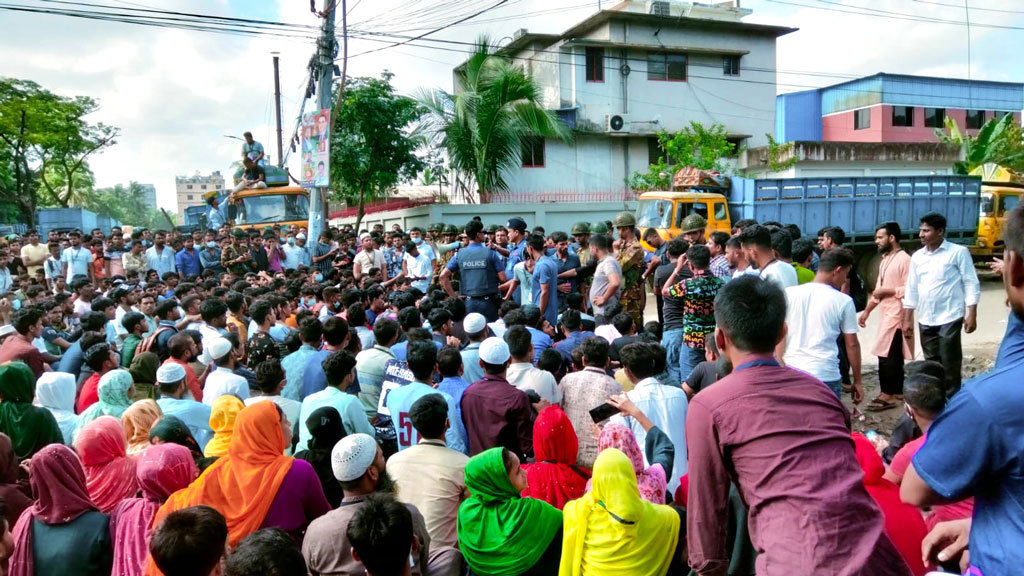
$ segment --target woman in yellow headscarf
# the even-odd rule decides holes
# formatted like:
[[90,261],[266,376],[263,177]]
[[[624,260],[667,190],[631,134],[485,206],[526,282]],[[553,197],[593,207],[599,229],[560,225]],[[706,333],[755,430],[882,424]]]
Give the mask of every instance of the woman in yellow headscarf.
[[679,513],[670,506],[653,504],[641,498],[632,464],[627,456],[617,449],[609,448],[599,454],[593,469],[592,490],[579,499],[567,503],[563,511],[563,542],[559,576],[665,576],[673,563],[679,542],[681,521]]
[[227,454],[229,445],[235,426],[235,421],[239,412],[246,406],[239,398],[233,395],[223,395],[216,399],[212,406],[210,420],[210,427],[214,434],[205,447],[204,452],[204,457],[219,457]]

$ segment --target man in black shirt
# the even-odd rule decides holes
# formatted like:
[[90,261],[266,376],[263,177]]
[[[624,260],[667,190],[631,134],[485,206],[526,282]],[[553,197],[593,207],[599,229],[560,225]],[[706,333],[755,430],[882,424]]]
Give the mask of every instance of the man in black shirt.
[[242,178],[232,192],[237,192],[248,189],[260,189],[267,188],[265,172],[261,166],[248,159],[243,160],[244,168]]

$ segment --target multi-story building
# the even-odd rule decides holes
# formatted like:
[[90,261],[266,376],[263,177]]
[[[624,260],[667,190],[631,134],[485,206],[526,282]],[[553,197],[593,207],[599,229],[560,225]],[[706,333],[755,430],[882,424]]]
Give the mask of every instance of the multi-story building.
[[184,222],[184,213],[186,208],[204,204],[204,195],[211,191],[222,191],[225,186],[225,179],[219,171],[215,171],[206,177],[197,173],[192,176],[182,176],[176,177],[176,195],[178,222]]
[[156,189],[153,184],[138,184],[142,192],[142,202],[149,208],[155,210],[157,209],[157,202]]
[[557,195],[569,199],[621,199],[633,172],[645,172],[660,156],[656,135],[660,131],[676,132],[696,121],[706,126],[723,124],[737,146],[761,146],[775,127],[776,63],[776,40],[793,28],[742,22],[752,11],[740,8],[738,0],[730,0],[712,5],[671,1],[626,1],[598,12],[560,34],[535,34],[520,29],[501,50],[524,67],[542,87],[544,107],[557,111],[558,117],[576,132],[572,145],[553,139],[535,139],[524,144],[520,166],[506,174],[510,194],[520,199]]
[[776,137],[779,141],[905,143],[938,142],[935,128],[943,128],[946,118],[954,119],[960,129],[972,135],[990,118],[1012,113],[1019,123],[1024,103],[1024,84],[915,76],[880,73],[823,88],[780,95],[776,99]]

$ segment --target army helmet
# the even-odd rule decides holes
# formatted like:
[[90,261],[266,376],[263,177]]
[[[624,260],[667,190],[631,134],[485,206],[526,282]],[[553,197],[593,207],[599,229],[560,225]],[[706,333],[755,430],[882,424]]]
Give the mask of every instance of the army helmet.
[[590,226],[590,234],[608,234],[608,227],[603,221],[599,221]]
[[590,225],[586,222],[581,221],[573,224],[570,233],[573,235],[582,235],[591,233],[591,229]]
[[628,211],[621,211],[613,218],[613,224],[616,228],[629,227],[636,227],[636,220],[634,214]]
[[454,224],[450,224],[445,226],[443,232],[446,235],[458,235],[460,232],[459,228]]
[[685,233],[701,231],[705,230],[707,226],[707,220],[699,214],[690,214],[684,218],[681,224],[681,232]]
[[486,230],[487,234],[492,235],[496,233],[499,227],[497,224],[492,224],[488,226],[487,226]]
[[440,222],[436,222],[430,224],[427,228],[429,232],[442,232],[444,228],[444,224]]

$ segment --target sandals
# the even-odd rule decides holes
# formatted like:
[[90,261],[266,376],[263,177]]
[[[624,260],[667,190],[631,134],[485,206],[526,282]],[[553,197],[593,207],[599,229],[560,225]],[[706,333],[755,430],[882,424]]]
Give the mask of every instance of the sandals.
[[884,400],[880,397],[875,397],[866,407],[867,410],[877,412],[887,410],[898,407],[898,403],[895,401],[890,401]]

